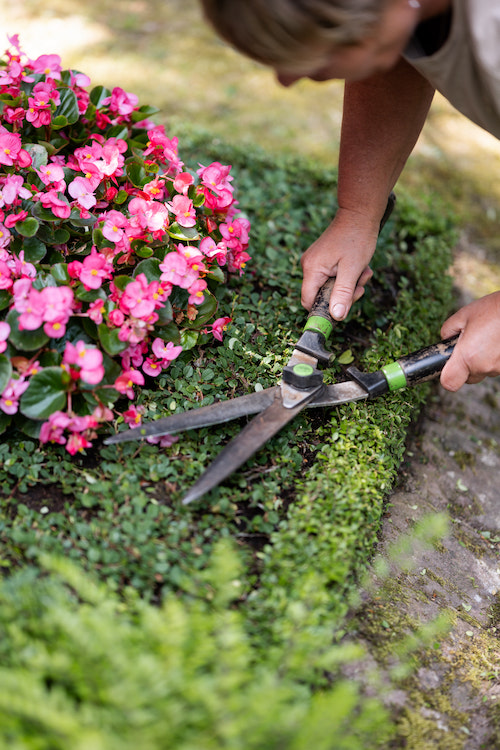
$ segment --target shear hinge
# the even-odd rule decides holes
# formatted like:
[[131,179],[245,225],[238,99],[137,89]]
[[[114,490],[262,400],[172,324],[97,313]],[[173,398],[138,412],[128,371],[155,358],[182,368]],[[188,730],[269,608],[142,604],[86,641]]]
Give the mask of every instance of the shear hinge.
[[388,392],[389,386],[386,378],[382,370],[371,373],[364,373],[354,366],[352,366],[347,369],[347,374],[358,384],[367,391],[369,398],[373,398]]

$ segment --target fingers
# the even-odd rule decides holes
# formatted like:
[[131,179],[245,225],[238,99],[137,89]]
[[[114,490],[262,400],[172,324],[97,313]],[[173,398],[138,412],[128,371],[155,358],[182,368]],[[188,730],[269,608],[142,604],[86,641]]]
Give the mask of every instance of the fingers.
[[342,264],[339,264],[337,279],[330,300],[330,313],[335,320],[341,321],[345,319],[353,303],[357,301],[363,296],[366,282],[374,275],[372,271],[368,266],[364,269],[360,276],[354,276],[351,269],[347,272],[343,272]]

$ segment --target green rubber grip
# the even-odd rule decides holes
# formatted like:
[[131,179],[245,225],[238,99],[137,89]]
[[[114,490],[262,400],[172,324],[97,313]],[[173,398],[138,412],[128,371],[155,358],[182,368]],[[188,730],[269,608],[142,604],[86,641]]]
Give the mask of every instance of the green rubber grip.
[[327,340],[331,334],[333,330],[333,326],[332,322],[324,317],[313,315],[308,318],[304,327],[304,331],[311,330],[322,333]]
[[407,387],[407,380],[403,369],[399,362],[395,361],[384,366],[381,369],[386,379],[390,391],[395,391]]

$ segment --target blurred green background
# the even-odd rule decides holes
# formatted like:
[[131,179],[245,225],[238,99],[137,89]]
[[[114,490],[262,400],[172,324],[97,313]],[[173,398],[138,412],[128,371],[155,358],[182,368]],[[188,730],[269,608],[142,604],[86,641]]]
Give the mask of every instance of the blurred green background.
[[[279,88],[270,70],[245,59],[219,40],[203,20],[197,0],[12,0],[0,0],[0,19],[4,35],[18,33],[24,50],[31,58],[43,53],[60,53],[65,67],[74,67],[88,74],[95,85],[119,86],[138,95],[142,104],[154,104],[162,109],[159,119],[166,124],[170,135],[175,135],[176,123],[183,122],[206,128],[222,139],[233,142],[252,141],[273,152],[302,154],[325,163],[336,164],[343,91],[342,82],[314,83],[304,80],[290,89]],[[500,286],[500,240],[498,229],[500,214],[500,143],[454,111],[441,97],[437,96],[424,131],[400,181],[400,188],[423,200],[435,192],[454,208],[464,231],[457,253],[454,274],[471,295],[485,293]]]

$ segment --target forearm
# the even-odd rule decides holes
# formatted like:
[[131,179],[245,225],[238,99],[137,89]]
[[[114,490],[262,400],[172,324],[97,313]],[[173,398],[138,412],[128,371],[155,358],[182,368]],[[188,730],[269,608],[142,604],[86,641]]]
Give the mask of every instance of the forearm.
[[432,86],[413,68],[402,59],[399,64],[389,72],[358,82],[346,83],[339,163],[338,202],[340,208],[362,214],[377,226],[385,208],[388,195],[394,186],[418,138],[425,121],[434,93]]

